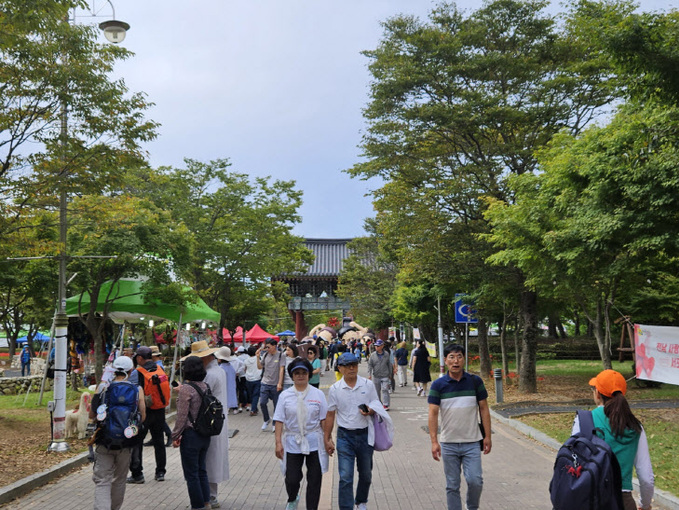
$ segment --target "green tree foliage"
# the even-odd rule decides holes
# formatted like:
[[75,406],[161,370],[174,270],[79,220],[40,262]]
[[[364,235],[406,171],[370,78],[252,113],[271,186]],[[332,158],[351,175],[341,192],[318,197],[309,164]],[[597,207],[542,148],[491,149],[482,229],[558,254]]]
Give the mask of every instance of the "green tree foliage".
[[[99,379],[104,362],[103,335],[109,309],[105,306],[101,320],[95,312],[102,285],[108,281],[116,281],[124,277],[142,278],[146,280],[152,297],[155,288],[164,303],[176,303],[178,307],[191,300],[191,296],[177,290],[179,286],[171,282],[171,275],[182,269],[182,264],[188,264],[189,248],[184,240],[190,236],[186,228],[173,222],[169,213],[158,208],[148,200],[124,195],[111,197],[86,196],[73,201],[71,209],[73,219],[69,233],[69,253],[72,258],[68,268],[78,275],[71,285],[72,291],[87,292],[90,296],[90,310],[82,310],[81,319],[92,336],[95,354],[95,371]],[[103,296],[108,303],[117,296]],[[95,256],[108,258],[89,258]]]
[[[0,162],[0,233],[11,231],[20,215],[31,209],[56,207],[59,191],[66,189],[69,195],[102,192],[113,188],[120,183],[126,169],[139,163],[145,157],[139,144],[154,138],[156,124],[143,118],[148,105],[143,94],[129,94],[123,80],[110,80],[110,74],[116,61],[128,58],[133,54],[121,47],[96,42],[98,35],[93,27],[69,23],[70,9],[87,4],[78,0],[0,0]],[[69,129],[64,132],[65,122]]]
[[[518,197],[514,205],[494,203],[488,212],[493,228],[492,240],[504,249],[494,256],[495,261],[516,264],[528,277],[528,283],[535,288],[554,288],[578,303],[594,327],[604,367],[611,368],[611,310],[619,296],[634,296],[641,275],[651,273],[679,255],[679,175],[676,171],[679,160],[677,130],[679,126],[679,109],[665,107],[637,107],[630,105],[621,109],[609,126],[589,129],[579,137],[564,135],[556,137],[550,147],[539,153],[543,174],[517,177],[512,183]],[[668,291],[674,283],[668,282]]]
[[[348,246],[351,255],[345,260],[342,272],[339,279],[338,296],[350,302],[352,314],[357,322],[365,327],[370,327],[375,330],[387,328],[393,324],[390,302],[394,291],[396,279],[396,266],[381,252],[377,237],[373,235],[355,239]],[[372,228],[372,221],[367,221],[366,226],[369,232]]]
[[288,272],[303,271],[312,260],[312,253],[303,246],[302,239],[292,234],[292,227],[300,220],[297,211],[301,203],[301,191],[294,189],[294,181],[271,181],[267,178],[249,179],[247,175],[228,171],[228,160],[216,160],[208,163],[187,159],[185,169],[163,168],[136,182],[137,189],[130,192],[151,196],[157,206],[169,211],[175,223],[184,224],[193,237],[186,240],[191,250],[191,262],[188,268],[182,269],[178,275],[194,286],[209,305],[222,314],[222,327],[232,328],[256,320],[273,306],[275,297],[271,289],[271,276]]
[[[536,351],[537,325],[535,295],[523,287],[521,279],[488,266],[484,261],[493,251],[477,234],[489,232],[483,215],[487,198],[512,201],[505,177],[536,171],[535,149],[547,143],[561,129],[578,134],[612,98],[605,60],[588,50],[586,41],[578,40],[566,27],[561,32],[554,20],[543,12],[547,2],[499,0],[487,3],[467,17],[453,5],[444,4],[433,11],[427,23],[405,15],[384,22],[385,33],[377,49],[367,52],[373,77],[370,102],[364,113],[369,127],[361,145],[367,160],[350,169],[351,175],[364,178],[379,177],[385,182],[375,193],[379,233],[394,244],[400,270],[480,296],[486,282],[504,278],[524,295],[524,349]],[[523,391],[536,391],[535,365],[527,364],[520,380]]]

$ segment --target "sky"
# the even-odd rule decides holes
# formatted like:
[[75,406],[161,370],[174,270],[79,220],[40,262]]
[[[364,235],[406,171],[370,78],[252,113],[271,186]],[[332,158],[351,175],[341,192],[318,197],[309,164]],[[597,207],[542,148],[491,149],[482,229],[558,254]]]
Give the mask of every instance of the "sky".
[[[146,145],[151,165],[181,167],[185,157],[207,162],[219,158],[229,159],[235,172],[283,180],[294,180],[303,193],[302,222],[293,228],[294,234],[309,238],[347,238],[363,235],[364,218],[375,216],[368,193],[379,186],[379,182],[353,179],[343,171],[361,160],[359,144],[367,126],[361,114],[369,99],[369,60],[360,52],[376,48],[382,35],[382,21],[399,14],[411,14],[425,19],[436,3],[425,0],[200,0],[113,0],[116,18],[132,25],[123,44],[136,55],[116,67],[116,77],[123,78],[131,91],[143,91],[154,104],[147,116],[161,124],[158,138]],[[676,7],[677,0],[643,0],[644,11]],[[94,0],[93,9],[108,19],[112,12],[104,0]],[[460,9],[471,10],[480,7],[480,1],[463,0],[456,3]],[[88,17],[81,17],[78,22],[89,22]]]

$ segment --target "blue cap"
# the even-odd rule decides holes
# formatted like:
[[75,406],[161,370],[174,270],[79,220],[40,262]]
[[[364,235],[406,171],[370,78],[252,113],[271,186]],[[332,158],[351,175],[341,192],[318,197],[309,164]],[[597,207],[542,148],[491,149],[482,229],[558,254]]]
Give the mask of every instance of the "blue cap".
[[375,342],[375,346],[384,345],[384,341],[380,339],[377,339]]
[[338,366],[340,366],[352,364],[358,364],[359,362],[358,358],[353,354],[348,352],[344,352],[346,353],[341,354],[337,361]]

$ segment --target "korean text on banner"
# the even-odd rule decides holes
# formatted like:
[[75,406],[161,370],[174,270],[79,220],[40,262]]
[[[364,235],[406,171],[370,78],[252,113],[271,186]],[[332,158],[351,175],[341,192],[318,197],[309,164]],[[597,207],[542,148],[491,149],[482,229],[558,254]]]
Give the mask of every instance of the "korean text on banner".
[[634,329],[636,364],[636,377],[640,379],[679,385],[679,327],[652,326],[636,324]]

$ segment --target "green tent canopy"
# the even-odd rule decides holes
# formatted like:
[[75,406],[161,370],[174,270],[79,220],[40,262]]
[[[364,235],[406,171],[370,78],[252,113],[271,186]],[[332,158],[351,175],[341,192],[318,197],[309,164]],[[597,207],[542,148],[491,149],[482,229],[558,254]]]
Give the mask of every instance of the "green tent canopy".
[[[147,319],[152,318],[169,320],[178,322],[181,314],[182,323],[198,321],[205,321],[219,324],[220,314],[211,309],[200,297],[196,303],[190,303],[184,307],[183,314],[180,306],[164,303],[157,300],[144,300],[143,281],[131,279],[122,279],[114,283],[108,281],[102,285],[99,296],[97,312],[103,312],[107,297],[110,293],[108,311],[109,318],[119,323],[126,322],[138,322],[142,318]],[[84,293],[66,299],[66,312],[68,316],[75,316],[88,313],[90,304],[90,293]]]

